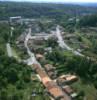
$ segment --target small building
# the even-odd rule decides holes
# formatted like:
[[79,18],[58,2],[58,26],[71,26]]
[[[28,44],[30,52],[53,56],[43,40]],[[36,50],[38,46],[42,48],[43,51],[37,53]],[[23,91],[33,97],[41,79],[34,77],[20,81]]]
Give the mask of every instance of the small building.
[[72,88],[70,86],[66,85],[63,87],[62,87],[65,92],[70,95],[71,94],[74,92]]
[[52,52],[52,47],[49,47],[45,48],[45,51],[48,52]]
[[62,86],[66,84],[69,84],[78,80],[77,76],[73,75],[63,75],[61,76],[57,79],[57,83]]
[[61,86],[62,86],[66,85],[67,81],[65,79],[59,78],[57,80],[57,84]]
[[47,72],[52,71],[56,70],[54,69],[56,68],[51,65],[51,64],[46,64],[44,67]]
[[46,64],[44,67],[46,71],[50,78],[54,79],[57,78],[57,73],[55,69],[55,67],[54,67],[50,64]]
[[64,92],[65,92],[73,98],[75,98],[77,95],[78,94],[74,92],[74,91],[70,86],[66,85],[63,87],[62,88]]
[[63,75],[59,77],[62,78],[70,82],[77,81],[78,80],[77,76],[73,75]]
[[39,60],[44,59],[44,56],[40,54],[36,54],[36,59]]
[[53,79],[56,79],[57,77],[57,73],[55,72],[49,71],[51,72],[48,72],[49,77]]

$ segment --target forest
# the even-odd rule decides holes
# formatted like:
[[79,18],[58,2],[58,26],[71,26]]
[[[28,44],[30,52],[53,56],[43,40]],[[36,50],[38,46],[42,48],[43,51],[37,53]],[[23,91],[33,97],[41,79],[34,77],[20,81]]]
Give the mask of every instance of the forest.
[[71,16],[73,17],[76,15],[74,14],[81,15],[85,15],[90,14],[97,13],[96,7],[89,7],[81,6],[74,4],[57,4],[41,3],[25,3],[21,2],[23,3],[13,2],[0,2],[0,19],[7,19],[11,16],[21,16],[25,18],[26,17],[31,18],[35,18],[44,17],[44,16],[48,18],[48,17],[51,18],[60,18],[64,16],[65,15]]

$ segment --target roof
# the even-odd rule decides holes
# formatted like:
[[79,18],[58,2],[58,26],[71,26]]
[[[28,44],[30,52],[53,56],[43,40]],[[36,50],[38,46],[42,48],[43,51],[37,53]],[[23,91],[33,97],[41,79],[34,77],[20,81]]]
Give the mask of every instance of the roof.
[[58,78],[57,80],[58,84],[63,84],[67,82],[66,79]]
[[36,57],[37,59],[44,58],[44,56],[40,54],[36,54]]
[[68,81],[71,81],[79,79],[76,77],[78,76],[72,75],[63,75],[58,78],[60,78],[64,79]]
[[51,64],[47,64],[44,66],[47,71],[50,71],[55,69],[56,68],[51,65]]
[[10,17],[10,19],[21,18],[21,16],[16,16],[14,17]]
[[74,92],[70,86],[67,85],[62,88],[69,94],[73,93]]
[[49,72],[48,73],[49,76],[55,75],[55,73],[51,71]]
[[45,69],[41,68],[38,64],[33,64],[33,66],[36,71],[39,75],[43,84],[47,89],[48,91],[54,98],[63,97],[63,100],[71,100],[71,98],[65,93],[63,91],[56,83],[57,82],[52,81],[44,70]]

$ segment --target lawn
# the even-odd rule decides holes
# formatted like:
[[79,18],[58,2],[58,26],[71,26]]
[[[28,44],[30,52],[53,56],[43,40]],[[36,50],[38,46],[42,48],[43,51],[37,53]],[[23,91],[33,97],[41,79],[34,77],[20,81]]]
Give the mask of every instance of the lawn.
[[73,55],[74,54],[70,51],[66,50],[65,52],[64,50],[64,55],[67,57],[72,57]]
[[78,92],[83,91],[85,93],[85,97],[86,99],[84,100],[97,100],[97,91],[94,87],[92,83],[91,84],[83,83],[83,81],[82,80],[78,80],[78,81],[72,84],[71,86]]
[[85,37],[80,33],[76,31],[75,34],[80,37],[81,37],[81,38],[83,42],[84,43],[89,46],[91,46],[92,45],[90,40]]

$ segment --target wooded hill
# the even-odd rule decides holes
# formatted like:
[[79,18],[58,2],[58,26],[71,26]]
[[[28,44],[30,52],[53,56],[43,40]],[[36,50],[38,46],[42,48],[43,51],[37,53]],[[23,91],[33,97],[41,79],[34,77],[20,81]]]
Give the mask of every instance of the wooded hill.
[[16,16],[29,17],[38,18],[43,16],[52,18],[56,18],[66,15],[70,15],[75,16],[76,12],[77,14],[78,15],[83,15],[97,13],[97,8],[95,7],[88,7],[82,6],[71,4],[58,4],[42,3],[26,3],[20,2],[22,3],[18,2],[0,2],[0,19],[6,19],[10,16]]

